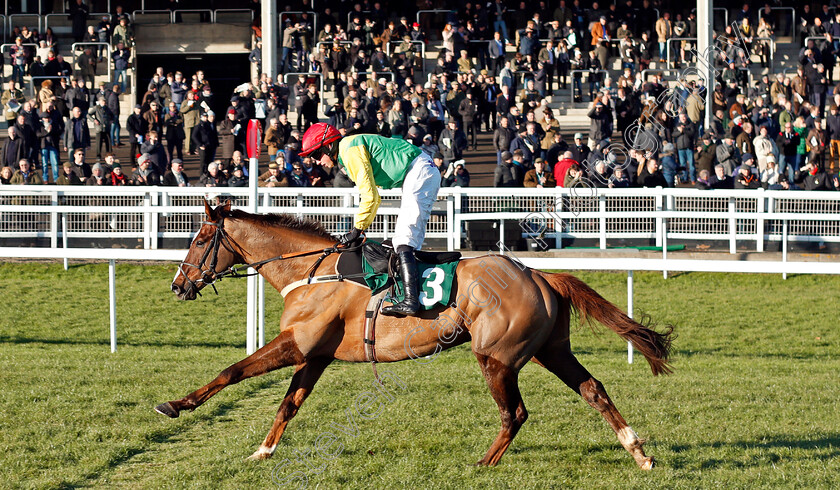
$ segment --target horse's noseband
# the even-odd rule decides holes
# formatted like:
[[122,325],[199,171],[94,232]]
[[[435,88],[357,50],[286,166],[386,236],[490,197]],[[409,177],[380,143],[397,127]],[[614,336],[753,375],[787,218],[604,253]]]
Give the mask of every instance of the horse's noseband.
[[[201,225],[207,225],[214,226],[216,229],[209,243],[206,247],[199,263],[193,264],[186,262],[181,262],[179,268],[189,284],[189,288],[186,292],[193,291],[200,296],[201,295],[198,285],[199,282],[213,287],[214,291],[218,294],[214,284],[216,281],[220,280],[223,275],[217,273],[216,268],[218,261],[218,253],[223,241],[225,248],[232,252],[234,252],[224,231],[224,216],[218,222],[204,221]],[[200,278],[195,281],[191,279],[184,269],[184,266],[192,267],[198,270],[201,274]],[[211,259],[207,264],[208,257]]]

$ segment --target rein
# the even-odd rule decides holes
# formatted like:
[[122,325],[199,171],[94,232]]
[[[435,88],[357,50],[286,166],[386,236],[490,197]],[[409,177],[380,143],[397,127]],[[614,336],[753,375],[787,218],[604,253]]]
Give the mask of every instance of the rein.
[[[320,265],[326,258],[334,253],[341,253],[355,251],[362,247],[364,242],[354,246],[343,246],[339,243],[327,248],[284,254],[244,265],[232,266],[225,270],[217,272],[215,269],[218,262],[218,253],[221,246],[232,253],[236,253],[228,235],[224,229],[224,216],[217,222],[203,221],[202,225],[214,226],[216,230],[198,265],[184,262],[179,265],[179,269],[189,284],[191,289],[201,296],[198,286],[199,282],[213,287],[214,292],[219,295],[214,283],[226,277],[242,278],[256,275],[260,272],[248,273],[241,273],[249,268],[256,268],[271,262],[321,254],[309,270],[308,277],[311,281]],[[199,270],[201,277],[195,281],[191,280],[184,270],[185,265]],[[205,270],[204,266],[209,256],[210,260]]]

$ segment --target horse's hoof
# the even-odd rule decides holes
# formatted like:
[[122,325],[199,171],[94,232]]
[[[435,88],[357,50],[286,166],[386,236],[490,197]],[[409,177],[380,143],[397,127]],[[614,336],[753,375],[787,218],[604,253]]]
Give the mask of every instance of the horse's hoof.
[[256,451],[246,459],[256,461],[268,459],[272,457],[272,452],[266,450],[261,447],[261,448]]
[[652,457],[648,457],[640,466],[640,468],[647,471],[652,470],[655,465],[654,458]]
[[171,418],[177,418],[179,415],[179,411],[172,406],[170,402],[165,402],[155,407],[154,410],[159,413],[167,416]]

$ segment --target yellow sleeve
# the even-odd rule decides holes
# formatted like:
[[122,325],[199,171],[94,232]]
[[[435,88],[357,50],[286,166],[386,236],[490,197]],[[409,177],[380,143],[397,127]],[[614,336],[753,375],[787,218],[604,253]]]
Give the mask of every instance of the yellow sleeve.
[[350,179],[354,181],[358,187],[361,198],[358,211],[355,218],[354,227],[361,230],[365,230],[372,224],[381,201],[376,185],[370,161],[370,156],[367,150],[363,145],[350,147],[342,153],[342,161]]

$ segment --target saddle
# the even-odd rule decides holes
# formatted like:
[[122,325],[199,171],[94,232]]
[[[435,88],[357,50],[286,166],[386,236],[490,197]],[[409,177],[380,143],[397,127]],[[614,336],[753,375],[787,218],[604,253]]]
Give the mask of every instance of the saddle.
[[[347,280],[372,289],[372,295],[376,295],[381,291],[394,285],[398,277],[398,256],[389,239],[381,243],[368,239],[359,249],[351,252],[345,252],[340,255],[336,265],[336,272],[345,277],[349,276]],[[461,252],[442,252],[414,251],[415,257],[418,263],[434,265],[445,264],[459,261],[461,257]],[[387,280],[380,281],[372,288],[369,280],[364,277],[365,273],[387,275]]]

